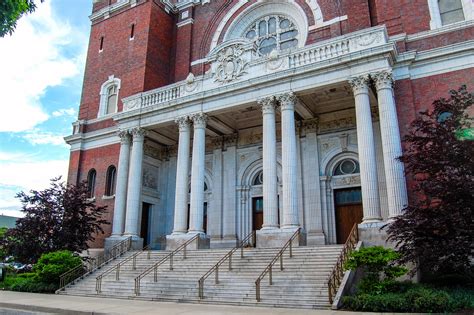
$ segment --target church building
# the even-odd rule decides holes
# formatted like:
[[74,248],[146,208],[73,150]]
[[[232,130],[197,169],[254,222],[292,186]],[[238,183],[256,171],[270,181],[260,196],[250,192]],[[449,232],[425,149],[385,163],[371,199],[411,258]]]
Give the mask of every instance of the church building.
[[92,23],[79,116],[66,140],[71,147],[68,182],[75,184],[87,180],[90,196],[97,204],[108,206],[106,233],[98,236],[92,247],[99,249],[131,236],[135,248],[172,249],[199,234],[199,248],[231,248],[255,230],[257,247],[280,247],[300,228],[299,245],[342,244],[355,224],[371,230],[372,237],[391,218],[401,214],[411,195],[402,162],[397,159],[403,152],[403,137],[419,112],[430,107],[433,101],[465,83],[471,89],[474,76],[474,0],[418,0],[408,1],[360,0],[93,0]]

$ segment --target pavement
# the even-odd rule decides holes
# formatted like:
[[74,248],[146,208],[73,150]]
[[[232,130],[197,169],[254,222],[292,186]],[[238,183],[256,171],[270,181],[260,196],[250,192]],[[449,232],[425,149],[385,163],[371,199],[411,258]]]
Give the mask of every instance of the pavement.
[[351,315],[378,314],[376,313],[349,312],[326,310],[309,310],[255,307],[213,305],[205,304],[195,304],[164,302],[146,301],[121,299],[86,297],[48,294],[25,293],[6,291],[0,291],[0,314],[19,315],[67,314],[74,315],[93,314],[97,315],[102,314],[143,314],[166,315],[219,315],[223,314],[228,315],[255,315],[270,314],[313,315],[317,314],[326,315]]

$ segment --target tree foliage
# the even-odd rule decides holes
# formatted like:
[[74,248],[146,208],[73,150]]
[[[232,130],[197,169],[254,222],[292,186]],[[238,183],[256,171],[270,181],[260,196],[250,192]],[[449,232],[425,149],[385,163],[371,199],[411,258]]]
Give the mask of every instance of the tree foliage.
[[87,243],[94,240],[94,234],[103,233],[102,225],[109,223],[102,218],[107,208],[96,206],[93,200],[88,199],[88,192],[86,182],[78,185],[67,185],[60,181],[60,177],[52,180],[50,187],[42,191],[31,190],[29,195],[22,191],[17,196],[23,204],[22,211],[26,216],[17,220],[16,228],[8,230],[2,244],[11,255],[15,256],[19,261],[26,263],[35,262],[44,253],[60,250],[68,250],[74,252],[79,252],[88,248]]
[[[34,0],[2,0],[0,3],[0,37],[3,37],[7,34],[12,34],[16,26],[17,22],[22,15],[26,13],[32,13],[36,8]],[[43,0],[40,1],[43,2]]]
[[419,116],[411,125],[411,132],[403,138],[407,146],[406,151],[400,159],[405,163],[408,175],[413,179],[413,190],[415,194],[402,214],[388,225],[389,239],[395,242],[402,257],[401,262],[414,262],[418,268],[438,274],[469,272],[472,268],[470,261],[474,247],[474,142],[457,137],[459,131],[472,129],[472,118],[467,113],[472,110],[473,94],[467,91],[466,86],[462,86],[458,91],[452,90],[448,99],[442,98],[435,101],[432,110],[421,112]]

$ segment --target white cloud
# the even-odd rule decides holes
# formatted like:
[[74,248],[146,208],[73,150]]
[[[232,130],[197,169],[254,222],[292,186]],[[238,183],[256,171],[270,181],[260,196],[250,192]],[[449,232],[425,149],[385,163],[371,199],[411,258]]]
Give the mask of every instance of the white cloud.
[[61,134],[59,134],[51,132],[42,131],[38,129],[34,129],[34,130],[24,133],[23,138],[27,140],[30,143],[34,145],[43,145],[47,144],[51,145],[62,146],[68,147],[63,138],[64,136]]
[[63,180],[67,180],[68,160],[62,160],[35,161],[34,156],[15,153],[0,152],[0,212],[7,210],[18,215],[19,213],[14,211],[21,208],[21,204],[15,196],[19,191],[28,191],[32,189],[39,190],[49,187],[50,179],[61,175]]
[[0,132],[18,132],[31,129],[40,123],[46,121],[49,117],[46,110],[41,106],[40,99],[48,87],[60,85],[65,79],[74,77],[79,74],[82,67],[83,59],[79,58],[72,60],[62,56],[62,48],[73,43],[79,38],[83,40],[83,34],[75,34],[75,30],[66,22],[53,15],[50,1],[46,1],[38,6],[35,12],[20,19],[13,35],[0,38],[0,67],[1,71],[0,82],[1,91],[0,96],[0,107],[2,111],[0,118]]
[[68,116],[75,116],[76,112],[74,108],[70,108],[66,109],[60,109],[56,111],[55,111],[51,114],[55,117]]

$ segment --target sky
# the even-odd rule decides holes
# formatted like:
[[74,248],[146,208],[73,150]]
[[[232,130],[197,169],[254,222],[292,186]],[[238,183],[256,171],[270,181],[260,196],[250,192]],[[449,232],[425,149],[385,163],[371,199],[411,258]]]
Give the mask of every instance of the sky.
[[92,0],[46,0],[42,3],[38,2],[36,11],[21,18],[18,22],[15,32],[0,39],[0,214],[22,217],[20,201],[14,196],[21,191],[40,190],[49,186],[49,180],[60,175],[66,181],[69,155],[69,147],[62,138],[72,133],[72,124],[77,118],[80,100],[90,26],[89,16],[92,9]]

